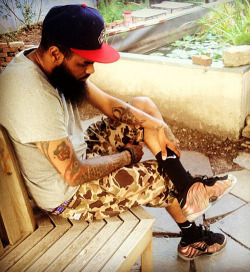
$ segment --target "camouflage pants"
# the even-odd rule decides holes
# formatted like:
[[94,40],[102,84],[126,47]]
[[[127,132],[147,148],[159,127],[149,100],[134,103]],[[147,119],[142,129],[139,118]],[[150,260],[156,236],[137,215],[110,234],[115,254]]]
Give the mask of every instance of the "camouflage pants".
[[[123,167],[111,173],[107,176],[103,178],[82,184],[70,202],[65,206],[61,216],[72,219],[82,219],[90,222],[97,219],[102,219],[117,215],[135,206],[142,205],[157,207],[165,207],[172,203],[173,197],[168,193],[172,190],[173,184],[167,177],[163,178],[157,170],[158,166],[156,159],[135,164],[131,167]],[[139,127],[135,127],[105,118],[89,127],[87,131],[88,141],[87,158],[112,154],[119,152],[129,140],[139,143],[143,141],[143,129]]]

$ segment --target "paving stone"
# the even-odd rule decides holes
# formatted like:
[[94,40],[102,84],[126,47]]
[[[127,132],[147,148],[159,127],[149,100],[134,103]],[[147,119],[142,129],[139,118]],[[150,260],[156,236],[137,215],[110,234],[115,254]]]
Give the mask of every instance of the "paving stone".
[[[250,204],[247,204],[242,207],[234,212],[215,223],[215,226],[219,228],[226,233],[250,249],[250,234],[249,230],[250,222]],[[249,259],[249,263],[250,265],[250,261]]]
[[237,182],[235,186],[230,193],[234,195],[247,202],[250,202],[250,171],[248,170],[243,170],[241,171],[240,171],[230,172],[237,177]]
[[[235,163],[248,170],[250,170],[250,153],[242,152],[232,161]],[[250,125],[249,126],[250,128]]]
[[[185,261],[178,257],[177,251],[177,247],[180,240],[180,238],[168,238],[170,239],[162,238],[155,238],[154,236],[153,241],[153,271],[158,272],[189,272],[190,268],[190,263],[189,261]],[[139,265],[140,265],[140,259],[135,262]]]
[[[198,272],[248,272],[250,264],[250,251],[229,237],[227,235],[227,245],[220,254],[213,256],[201,256],[195,260],[196,270]],[[218,229],[213,227],[212,231],[223,233]]]
[[213,174],[211,166],[209,160],[205,155],[198,152],[192,151],[182,151],[181,154],[181,161],[185,169],[189,171],[192,175],[202,175],[213,176]]
[[[144,207],[156,220],[153,226],[153,232],[156,233],[162,232],[163,233],[167,232],[174,233],[179,233],[180,231],[179,227],[178,226],[174,220],[164,208]],[[202,221],[202,217],[201,217],[195,221],[197,225],[202,224],[203,220]]]
[[206,218],[209,218],[222,215],[230,212],[247,203],[238,198],[230,194],[227,194],[219,201],[210,208],[205,214]]

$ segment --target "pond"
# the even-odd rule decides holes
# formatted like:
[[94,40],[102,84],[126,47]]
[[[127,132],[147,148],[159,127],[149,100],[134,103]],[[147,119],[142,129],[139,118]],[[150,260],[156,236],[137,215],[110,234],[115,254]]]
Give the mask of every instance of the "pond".
[[164,56],[169,58],[186,59],[192,59],[192,56],[197,55],[206,55],[212,58],[214,62],[222,62],[222,50],[230,44],[218,42],[216,38],[211,35],[207,35],[206,39],[196,36],[185,35],[182,40],[177,40],[173,43],[160,47],[151,51],[147,53],[147,55],[156,56]]

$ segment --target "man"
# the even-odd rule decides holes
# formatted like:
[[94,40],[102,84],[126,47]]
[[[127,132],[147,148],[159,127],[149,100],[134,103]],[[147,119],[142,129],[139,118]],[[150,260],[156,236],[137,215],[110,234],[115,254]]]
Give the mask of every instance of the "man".
[[[84,5],[76,5],[58,6],[51,9],[44,20],[40,47],[19,53],[1,75],[0,110],[0,123],[7,129],[16,151],[24,179],[28,190],[38,206],[63,217],[89,221],[106,218],[117,215],[136,205],[146,205],[154,207],[165,207],[177,223],[183,233],[178,248],[178,255],[187,261],[204,254],[211,254],[220,252],[226,244],[226,237],[196,226],[194,220],[201,215],[217,200],[230,191],[236,182],[235,178],[231,175],[220,178],[191,177],[182,166],[179,159],[180,153],[177,142],[169,127],[165,124],[157,107],[150,99],[141,97],[133,98],[128,104],[105,93],[95,86],[88,78],[94,71],[94,62],[109,63],[119,60],[119,53],[114,49],[103,42],[104,22],[98,11]],[[88,127],[85,134],[81,124],[77,107],[86,100],[109,117]],[[157,159],[140,163],[143,154],[141,145],[144,141]]]

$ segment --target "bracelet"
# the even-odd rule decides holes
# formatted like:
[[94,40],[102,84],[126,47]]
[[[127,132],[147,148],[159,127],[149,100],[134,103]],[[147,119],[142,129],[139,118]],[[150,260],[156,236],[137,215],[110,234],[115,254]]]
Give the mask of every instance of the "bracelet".
[[132,166],[135,162],[135,158],[133,149],[128,147],[127,147],[123,150],[125,151],[125,150],[129,151],[129,152],[131,156],[131,161],[129,165],[125,165],[128,167]]

